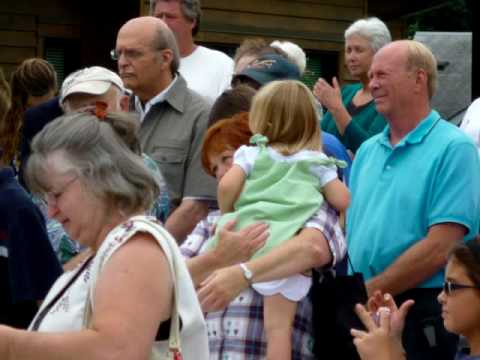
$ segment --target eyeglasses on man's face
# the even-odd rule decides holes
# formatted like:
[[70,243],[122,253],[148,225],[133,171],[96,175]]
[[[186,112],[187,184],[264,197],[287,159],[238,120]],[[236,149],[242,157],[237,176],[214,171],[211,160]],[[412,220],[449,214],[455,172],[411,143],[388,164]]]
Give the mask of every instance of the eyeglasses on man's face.
[[151,49],[147,50],[133,49],[124,49],[120,50],[116,49],[112,49],[110,52],[111,59],[115,61],[117,61],[121,58],[122,54],[124,58],[128,61],[134,61],[141,58],[146,54],[149,52],[152,52],[164,50],[165,49]]
[[123,55],[125,59],[130,60],[135,60],[144,56],[145,53],[146,52],[138,49],[126,49],[122,50],[112,49],[110,53],[111,59],[115,61],[118,61],[121,57]]
[[480,286],[472,285],[467,285],[455,283],[449,280],[445,281],[443,286],[443,290],[447,296],[449,296],[455,291],[463,289],[480,289]]

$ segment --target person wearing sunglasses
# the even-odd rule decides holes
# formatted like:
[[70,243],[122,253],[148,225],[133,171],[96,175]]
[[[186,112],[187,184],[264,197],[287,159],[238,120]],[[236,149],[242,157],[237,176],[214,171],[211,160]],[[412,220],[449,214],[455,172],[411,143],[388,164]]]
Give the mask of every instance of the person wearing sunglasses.
[[[477,240],[456,246],[451,253],[447,264],[443,289],[439,295],[438,300],[442,307],[441,316],[445,327],[449,332],[463,336],[468,341],[468,349],[460,349],[456,355],[455,360],[480,360],[480,244]],[[357,305],[356,310],[367,331],[352,329],[351,333],[354,338],[354,343],[362,360],[388,359],[393,360],[408,359],[410,354],[406,354],[401,344],[401,337],[406,316],[413,303],[410,299],[397,308],[392,296],[376,294],[368,301],[368,310],[362,305]]]

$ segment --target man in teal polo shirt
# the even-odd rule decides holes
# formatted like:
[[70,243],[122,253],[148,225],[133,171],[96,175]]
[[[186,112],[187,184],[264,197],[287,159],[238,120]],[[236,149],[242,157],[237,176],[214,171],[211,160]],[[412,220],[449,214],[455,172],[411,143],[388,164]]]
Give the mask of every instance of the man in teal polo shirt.
[[453,359],[456,341],[445,332],[440,316],[440,307],[436,299],[442,288],[446,258],[453,246],[460,241],[473,239],[479,231],[480,209],[480,163],[475,146],[460,130],[443,120],[429,105],[436,86],[436,61],[430,50],[416,41],[402,40],[387,45],[375,55],[370,71],[370,85],[377,109],[387,119],[388,125],[383,132],[366,141],[356,154],[350,180],[352,203],[347,216],[347,235],[351,259],[356,271],[362,272],[366,279],[369,296],[378,290],[393,294],[399,302],[412,297],[416,302],[409,314],[404,334],[404,345],[409,359]]

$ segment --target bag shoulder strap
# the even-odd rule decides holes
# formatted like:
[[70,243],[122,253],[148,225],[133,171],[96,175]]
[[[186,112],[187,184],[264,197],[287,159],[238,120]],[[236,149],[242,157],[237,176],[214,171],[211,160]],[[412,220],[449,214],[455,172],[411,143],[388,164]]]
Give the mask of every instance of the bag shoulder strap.
[[[145,231],[152,234],[159,244],[167,257],[173,282],[174,292],[172,306],[169,337],[168,342],[170,350],[177,358],[181,351],[180,330],[180,320],[178,308],[178,288],[176,282],[175,259],[168,240],[171,235],[161,226],[154,223],[143,216],[138,216],[128,221],[133,221],[138,228],[129,235],[129,238],[138,232]],[[90,295],[87,299],[87,303],[85,307],[84,320],[84,328],[90,328],[92,317],[92,297],[93,293],[91,290]],[[93,268],[92,272],[97,272],[91,274],[92,278],[92,282],[91,289],[94,289],[96,280],[103,266],[103,263]],[[155,360],[156,358],[153,353],[149,360]]]

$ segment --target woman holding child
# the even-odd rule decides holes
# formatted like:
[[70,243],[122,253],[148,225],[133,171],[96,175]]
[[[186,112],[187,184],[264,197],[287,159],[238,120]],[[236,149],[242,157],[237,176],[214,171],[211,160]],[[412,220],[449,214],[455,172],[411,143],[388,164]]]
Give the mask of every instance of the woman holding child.
[[[292,238],[265,255],[240,265],[237,262],[214,272],[205,280],[197,278],[200,287],[199,294],[204,310],[221,310],[207,313],[207,324],[211,354],[215,357],[227,356],[232,359],[242,359],[247,355],[258,359],[271,356],[263,330],[267,324],[264,319],[265,311],[264,296],[253,290],[250,284],[297,275],[314,267],[322,267],[333,263],[344,255],[345,245],[342,233],[334,210],[325,203],[319,208],[314,209],[312,214],[306,218],[299,233],[293,233]],[[247,145],[252,134],[246,113],[219,122],[209,129],[205,139],[203,150],[203,162],[206,169],[220,181],[232,166],[234,153],[242,145]],[[309,90],[297,82],[285,81],[266,86],[254,99],[251,116],[257,116],[255,104],[262,102],[271,109],[286,103],[283,115],[287,118],[292,117],[298,121],[304,121],[310,116],[317,125],[313,97],[305,96]],[[294,307],[291,321],[292,329],[287,327],[286,345],[291,344],[291,350],[282,355],[286,358],[299,359],[313,359],[312,346],[311,302],[308,297],[301,296],[298,302],[293,302]],[[209,248],[207,240],[214,234],[213,226],[220,214],[217,212],[209,216],[205,221],[201,222],[182,246],[182,252],[194,261],[196,256],[205,256],[219,248]],[[292,101],[287,102],[278,100],[291,91],[295,95]],[[300,98],[307,103],[307,111],[297,111],[301,103]],[[278,119],[268,117],[265,121],[273,122]],[[231,229],[232,222],[226,224],[227,231]],[[271,94],[267,99],[263,98],[266,93]],[[330,180],[337,178],[335,174]]]

